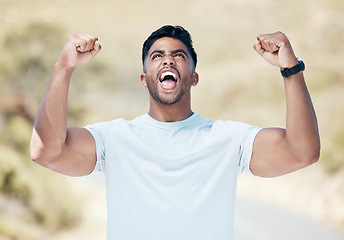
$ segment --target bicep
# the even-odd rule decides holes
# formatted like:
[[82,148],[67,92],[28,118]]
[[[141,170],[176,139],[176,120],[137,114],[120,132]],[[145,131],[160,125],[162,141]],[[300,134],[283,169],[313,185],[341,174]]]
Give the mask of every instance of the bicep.
[[96,162],[96,146],[95,141],[92,135],[89,131],[84,128],[79,127],[67,128],[67,135],[65,144],[57,162],[51,166],[51,169],[66,175],[73,176],[82,176],[87,175],[92,172],[95,166]]
[[257,176],[264,177],[274,177],[289,173],[297,170],[303,167],[297,159],[292,153],[287,143],[286,138],[286,130],[279,128],[265,128],[260,131],[257,135],[254,142],[253,147],[250,168],[253,174]]

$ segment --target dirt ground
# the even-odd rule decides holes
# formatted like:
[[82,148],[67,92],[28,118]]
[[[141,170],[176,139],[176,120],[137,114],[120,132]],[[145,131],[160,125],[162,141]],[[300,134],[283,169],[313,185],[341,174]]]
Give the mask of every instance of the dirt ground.
[[49,240],[73,240],[77,239],[90,240],[106,240],[106,199],[105,186],[102,179],[103,176],[98,175],[89,177],[77,179],[71,179],[71,181],[84,197],[85,203],[85,209],[83,213],[83,219],[81,223],[76,227],[70,230],[58,233],[53,236],[49,237]]

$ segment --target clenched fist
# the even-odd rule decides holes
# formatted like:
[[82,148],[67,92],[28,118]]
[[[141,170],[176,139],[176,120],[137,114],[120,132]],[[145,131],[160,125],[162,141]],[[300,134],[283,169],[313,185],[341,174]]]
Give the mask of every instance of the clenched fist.
[[78,66],[85,64],[91,60],[101,49],[101,46],[98,40],[98,38],[90,35],[78,32],[76,32],[70,35],[66,44],[56,64],[57,65],[67,70],[74,70]]
[[280,32],[276,32],[271,34],[265,34],[257,36],[257,41],[254,45],[254,49],[269,63],[282,69],[286,68],[290,68],[299,63],[294,53],[291,45],[288,38],[284,33]]

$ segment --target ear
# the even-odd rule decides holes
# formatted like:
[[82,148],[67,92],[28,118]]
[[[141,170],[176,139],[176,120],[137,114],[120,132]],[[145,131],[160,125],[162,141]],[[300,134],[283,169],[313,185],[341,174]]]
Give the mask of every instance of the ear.
[[141,78],[141,82],[145,88],[146,87],[147,87],[146,77],[146,73],[142,73],[140,77]]
[[194,72],[193,74],[192,81],[192,86],[196,86],[197,85],[199,81],[199,77],[198,73]]

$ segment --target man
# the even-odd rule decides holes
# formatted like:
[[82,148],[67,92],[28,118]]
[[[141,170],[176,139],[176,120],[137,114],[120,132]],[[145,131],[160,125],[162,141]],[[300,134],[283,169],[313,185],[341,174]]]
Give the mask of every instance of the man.
[[50,82],[38,112],[31,140],[31,154],[34,161],[57,172],[72,176],[81,176],[89,174],[94,170],[102,170],[106,176],[108,213],[108,240],[145,239],[154,240],[168,239],[227,240],[233,237],[234,204],[237,178],[240,173],[246,171],[262,177],[275,177],[300,169],[317,161],[319,157],[320,145],[316,118],[303,76],[304,65],[302,61],[296,58],[288,38],[280,32],[258,36],[254,48],[269,63],[282,69],[286,92],[287,112],[286,129],[274,128],[262,129],[239,122],[227,121],[210,121],[192,112],[190,91],[192,86],[196,86],[199,80],[196,71],[197,58],[189,33],[180,26],[164,26],[151,34],[144,44],[142,52],[143,70],[141,81],[144,87],[148,88],[150,96],[150,105],[149,112],[131,121],[121,119],[89,125],[85,128],[67,128],[67,99],[69,83],[74,69],[92,59],[101,49],[98,38],[77,32],[70,36],[54,68]]

